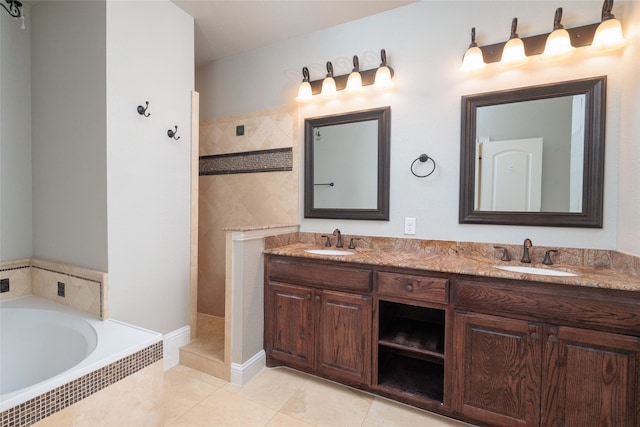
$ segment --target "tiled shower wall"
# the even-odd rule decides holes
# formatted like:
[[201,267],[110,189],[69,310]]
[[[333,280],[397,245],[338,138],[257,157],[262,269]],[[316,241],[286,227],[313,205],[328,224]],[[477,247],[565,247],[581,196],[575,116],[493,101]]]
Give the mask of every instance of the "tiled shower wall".
[[[52,262],[35,259],[24,259],[0,263],[0,279],[8,279],[9,291],[0,293],[0,301],[19,297],[31,294],[68,306],[79,311],[87,313],[102,319],[108,318],[107,299],[107,273],[100,272]],[[58,295],[59,284],[64,284],[64,296]]]
[[[298,149],[297,144],[298,127],[297,106],[276,109],[203,121],[200,124],[200,145],[201,171],[199,182],[198,312],[224,317],[225,285],[225,228],[236,227],[293,224],[298,222],[298,166],[296,161]],[[218,163],[223,170],[220,174],[211,174]],[[238,126],[243,126],[243,135],[236,136]],[[264,166],[264,171],[259,171],[261,162],[270,163]],[[234,167],[236,160],[240,166]]]

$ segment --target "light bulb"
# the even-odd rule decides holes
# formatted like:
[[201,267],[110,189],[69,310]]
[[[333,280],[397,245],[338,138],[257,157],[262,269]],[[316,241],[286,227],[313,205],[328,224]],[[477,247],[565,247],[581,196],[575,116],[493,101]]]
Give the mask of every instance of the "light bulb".
[[300,84],[298,92],[298,96],[296,97],[296,101],[300,102],[304,102],[312,99],[312,90],[311,86],[309,82],[304,81],[300,83]]
[[528,61],[524,48],[524,44],[520,38],[513,38],[508,41],[505,45],[500,63],[505,65],[512,66],[516,66],[524,64]]
[[357,71],[353,71],[349,76],[347,82],[345,90],[350,91],[357,91],[362,89],[362,79],[361,74]]
[[478,46],[475,40],[475,27],[473,27],[471,31],[471,42],[467,50],[464,55],[463,59],[463,63],[461,67],[461,71],[468,71],[477,70],[483,68],[486,64],[485,65],[483,54],[481,50]]
[[562,13],[562,8],[560,7],[556,9],[554,19],[553,30],[547,38],[544,51],[542,55],[545,58],[563,58],[569,55],[574,49],[571,43],[570,36],[567,30],[565,30],[561,23]]
[[562,28],[555,30],[548,36],[542,56],[546,58],[564,58],[573,52],[574,48],[571,44],[570,37],[568,31]]
[[374,82],[374,87],[378,89],[388,88],[388,87],[392,86],[392,76],[391,69],[387,66],[387,62],[386,53],[385,49],[381,49],[381,63],[379,67],[376,72]]
[[377,69],[374,83],[374,87],[379,88],[384,88],[392,86],[392,81],[390,68],[386,66],[382,66]]
[[463,63],[461,67],[461,71],[470,71],[477,70],[482,68],[486,65],[484,61],[483,55],[481,49],[476,46],[467,49],[463,58]]
[[528,59],[525,53],[523,41],[519,37],[517,33],[517,18],[513,18],[511,28],[510,38],[504,46],[500,63],[509,66],[517,66],[526,63]]
[[323,80],[321,94],[323,96],[330,96],[335,94],[337,90],[336,89],[336,85],[335,80],[332,76],[328,76]]
[[295,100],[299,102],[304,102],[312,99],[312,90],[310,82],[310,75],[308,67],[303,67],[302,72],[303,76],[303,80],[299,86],[298,95]]
[[594,37],[592,45],[597,48],[606,50],[619,48],[624,43],[624,39],[622,33],[621,22],[614,18],[603,20],[597,28]]

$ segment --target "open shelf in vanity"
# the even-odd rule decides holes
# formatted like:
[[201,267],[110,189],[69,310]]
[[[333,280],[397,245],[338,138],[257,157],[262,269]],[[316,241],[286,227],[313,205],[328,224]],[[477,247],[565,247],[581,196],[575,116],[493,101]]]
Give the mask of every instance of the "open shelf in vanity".
[[444,347],[445,325],[445,310],[384,300],[379,300],[379,314],[377,352],[378,356],[377,385],[389,392],[398,392],[417,396],[442,403],[444,391]]

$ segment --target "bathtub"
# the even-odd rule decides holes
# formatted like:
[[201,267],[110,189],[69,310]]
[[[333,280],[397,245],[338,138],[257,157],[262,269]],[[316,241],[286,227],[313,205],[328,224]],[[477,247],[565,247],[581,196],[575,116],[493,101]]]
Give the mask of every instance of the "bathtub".
[[[0,302],[0,413],[3,419],[13,417],[15,425],[29,425],[161,359],[162,355],[162,338],[161,334],[112,320],[99,320],[48,300],[33,296],[25,297]],[[35,420],[23,419],[30,417],[34,406],[42,408],[42,413],[35,415]]]

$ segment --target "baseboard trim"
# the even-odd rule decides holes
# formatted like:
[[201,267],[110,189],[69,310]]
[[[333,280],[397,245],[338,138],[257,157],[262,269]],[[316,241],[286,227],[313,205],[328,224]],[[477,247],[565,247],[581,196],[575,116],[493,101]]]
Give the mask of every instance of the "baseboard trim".
[[184,326],[163,336],[163,349],[164,369],[167,370],[179,363],[179,348],[190,343],[190,326]]
[[235,385],[241,386],[245,385],[248,381],[260,372],[266,365],[266,354],[264,350],[261,350],[244,363],[243,364],[231,363],[231,383]]

